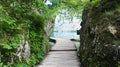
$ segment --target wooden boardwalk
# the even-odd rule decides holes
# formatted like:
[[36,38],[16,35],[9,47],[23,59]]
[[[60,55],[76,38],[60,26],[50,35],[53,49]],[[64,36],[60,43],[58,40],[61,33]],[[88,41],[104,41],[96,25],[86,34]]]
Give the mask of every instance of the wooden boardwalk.
[[52,38],[56,40],[56,44],[53,46],[51,50],[46,57],[37,67],[80,67],[80,63],[78,59],[75,46],[73,42],[68,39]]

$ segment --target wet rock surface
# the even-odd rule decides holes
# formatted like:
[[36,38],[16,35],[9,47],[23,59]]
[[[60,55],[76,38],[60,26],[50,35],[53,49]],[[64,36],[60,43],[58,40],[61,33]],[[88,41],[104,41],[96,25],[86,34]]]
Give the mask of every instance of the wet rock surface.
[[120,47],[120,15],[120,4],[119,6],[120,1],[118,0],[101,0],[101,2],[95,5],[94,4],[90,4],[86,6],[83,12],[82,21],[81,25],[82,27],[80,31],[80,48],[79,52],[80,56],[80,59],[84,67],[114,67],[118,67],[118,63],[120,54],[119,55]]

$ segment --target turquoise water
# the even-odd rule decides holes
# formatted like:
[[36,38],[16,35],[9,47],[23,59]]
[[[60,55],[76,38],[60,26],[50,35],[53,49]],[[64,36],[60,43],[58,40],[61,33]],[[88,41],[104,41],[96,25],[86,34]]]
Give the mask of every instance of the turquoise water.
[[48,43],[52,46],[56,44],[54,42],[50,42]]
[[52,31],[51,37],[61,38],[70,39],[79,39],[79,35],[77,35],[76,31],[63,32],[58,32],[54,31],[53,33]]

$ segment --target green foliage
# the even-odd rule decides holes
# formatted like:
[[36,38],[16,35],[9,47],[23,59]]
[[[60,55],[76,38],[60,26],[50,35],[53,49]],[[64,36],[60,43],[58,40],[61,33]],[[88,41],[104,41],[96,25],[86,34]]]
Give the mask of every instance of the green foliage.
[[[75,14],[77,13],[79,15],[78,13],[82,14],[81,13],[84,7],[89,1],[90,0],[68,0],[70,1],[64,0],[51,0],[51,1],[53,4],[51,8],[47,7],[43,2],[43,0],[0,0],[0,51],[2,55],[0,57],[0,66],[7,67],[35,67],[35,63],[36,64],[43,59],[46,51],[46,46],[50,46],[48,45],[44,45],[47,44],[48,42],[45,43],[43,40],[44,32],[44,26],[46,22],[51,21],[54,17],[55,19],[55,14],[56,14],[58,10],[65,9],[69,9],[67,10],[71,13],[69,14]],[[26,42],[27,40],[30,44],[31,51],[31,55],[29,59],[30,60],[26,60],[22,59],[22,61],[19,61],[16,54],[17,48],[20,46],[22,38],[23,34],[24,35]],[[96,4],[99,1],[95,1]],[[11,57],[13,57],[12,61],[11,58]]]
[[52,2],[52,6],[56,6],[54,7],[60,6],[60,4],[61,4],[63,0],[49,0]]
[[115,16],[113,15],[117,12],[120,12],[120,5],[118,4],[116,4],[116,6],[115,10],[104,11],[106,12],[104,13],[110,16]]
[[[4,0],[0,1],[0,54],[1,52],[0,61],[0,67],[31,67],[35,67],[36,64],[44,58],[45,52],[45,44],[43,43],[44,29],[44,24],[49,21],[49,20],[53,18],[53,14],[56,10],[54,12],[54,8],[53,10],[49,9],[48,8],[43,2],[43,0],[21,0],[17,1],[13,0],[9,0],[5,1]],[[30,59],[26,61],[27,60],[22,59],[22,61],[20,61],[18,60],[16,52],[18,47],[20,46],[22,38],[23,34],[24,36],[26,41],[28,41],[30,43],[31,53]],[[13,60],[11,60],[11,57],[13,57]]]
[[116,11],[120,12],[120,5],[117,5]]
[[2,67],[3,63],[0,62],[0,67]]
[[93,0],[92,3],[92,4],[96,5],[102,0]]
[[[68,0],[56,0],[54,1],[54,0],[51,0],[52,3],[53,3],[53,6],[52,7],[56,7],[57,6],[57,9],[59,5],[59,10],[61,10],[64,9],[68,11],[70,16],[72,16],[71,19],[73,16],[79,17],[80,18],[82,16],[80,15],[82,12],[84,7],[85,7],[86,4],[88,4],[90,1],[89,0],[69,0],[69,1]],[[56,4],[54,5],[54,4]]]
[[104,13],[110,16],[113,16],[114,15],[114,11],[107,11]]
[[120,67],[120,61],[118,61],[118,67]]

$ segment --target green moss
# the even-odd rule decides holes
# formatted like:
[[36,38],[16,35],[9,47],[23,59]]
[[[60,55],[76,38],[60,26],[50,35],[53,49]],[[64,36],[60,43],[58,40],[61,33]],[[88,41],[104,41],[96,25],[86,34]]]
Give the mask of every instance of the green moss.
[[93,0],[92,3],[94,5],[98,5],[99,4],[101,0]]
[[117,5],[116,11],[120,12],[120,5]]
[[111,16],[115,15],[114,14],[114,11],[105,11],[105,14]]
[[116,40],[114,41],[113,42],[113,43],[118,45],[119,43],[120,45],[120,40]]

